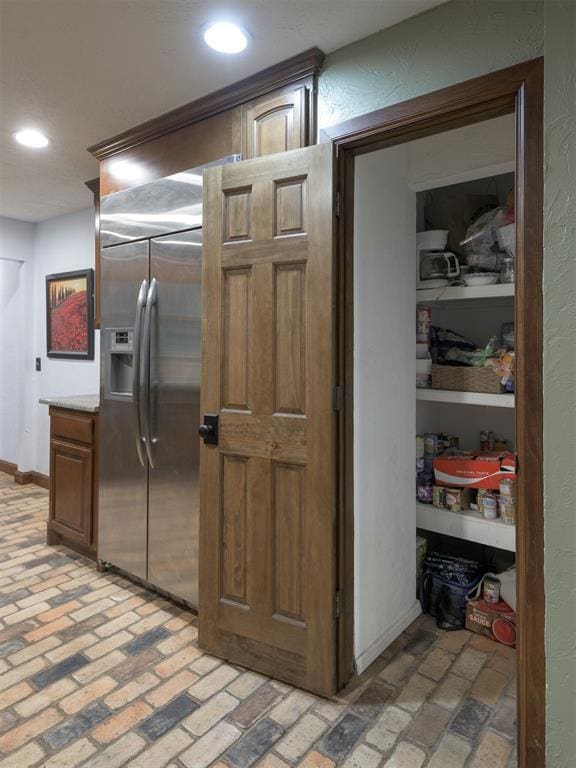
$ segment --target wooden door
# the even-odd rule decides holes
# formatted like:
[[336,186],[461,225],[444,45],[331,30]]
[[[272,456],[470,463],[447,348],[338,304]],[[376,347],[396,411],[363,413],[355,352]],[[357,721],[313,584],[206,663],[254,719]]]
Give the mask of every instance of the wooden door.
[[219,416],[219,445],[201,445],[199,643],[209,652],[310,690],[330,695],[335,690],[334,483],[333,342],[332,161],[330,146],[323,145],[210,169],[204,173],[204,208],[205,214],[202,297],[202,413]]
[[296,89],[287,88],[267,94],[242,106],[242,151],[244,159],[249,159],[299,148],[306,146],[308,137],[308,90],[304,85]]

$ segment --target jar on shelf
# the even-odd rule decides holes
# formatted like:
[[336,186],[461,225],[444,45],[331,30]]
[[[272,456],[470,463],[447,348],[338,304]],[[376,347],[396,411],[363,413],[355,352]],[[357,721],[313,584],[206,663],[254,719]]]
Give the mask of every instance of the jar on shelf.
[[500,275],[500,283],[505,284],[509,284],[514,283],[515,279],[514,260],[513,256],[509,253],[504,253],[501,258]]

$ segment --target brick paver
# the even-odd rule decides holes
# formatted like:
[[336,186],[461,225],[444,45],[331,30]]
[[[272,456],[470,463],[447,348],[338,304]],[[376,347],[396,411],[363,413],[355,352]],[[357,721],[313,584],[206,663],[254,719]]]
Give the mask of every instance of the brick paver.
[[197,646],[197,618],[193,613],[115,572],[97,574],[94,564],[62,547],[45,545],[48,492],[33,485],[17,486],[9,475],[0,475],[0,768],[246,768],[461,768],[465,765],[511,768],[515,753],[514,652],[468,632],[444,633],[437,630],[431,617],[421,617],[387,649],[369,673],[330,702],[206,655]]

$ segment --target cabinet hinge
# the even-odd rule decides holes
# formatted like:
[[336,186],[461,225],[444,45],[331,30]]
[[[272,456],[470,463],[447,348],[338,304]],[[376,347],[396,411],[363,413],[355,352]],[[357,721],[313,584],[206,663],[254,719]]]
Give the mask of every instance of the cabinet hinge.
[[334,613],[336,619],[340,618],[341,612],[341,595],[340,590],[337,590],[335,594],[335,598]]
[[344,402],[344,390],[342,386],[339,385],[334,387],[333,402],[334,411],[338,412],[342,410]]
[[336,217],[340,217],[341,215],[342,204],[341,201],[341,194],[338,190],[338,192],[336,192],[335,201],[335,213]]

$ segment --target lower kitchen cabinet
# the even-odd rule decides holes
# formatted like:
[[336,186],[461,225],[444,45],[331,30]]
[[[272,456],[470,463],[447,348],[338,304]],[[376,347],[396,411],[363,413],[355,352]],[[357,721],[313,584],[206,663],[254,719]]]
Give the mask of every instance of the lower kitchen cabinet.
[[47,539],[49,544],[63,544],[93,559],[97,558],[97,436],[98,414],[51,407],[50,448],[50,491],[48,532]]

